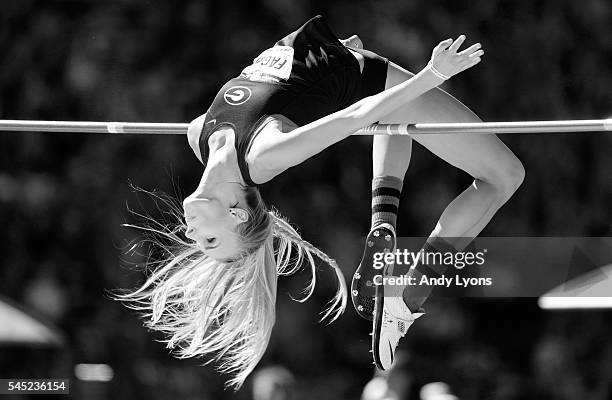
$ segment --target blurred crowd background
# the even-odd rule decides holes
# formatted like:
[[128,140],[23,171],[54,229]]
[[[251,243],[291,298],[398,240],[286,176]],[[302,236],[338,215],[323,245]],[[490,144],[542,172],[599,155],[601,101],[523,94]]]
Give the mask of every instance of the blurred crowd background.
[[[23,119],[186,122],[203,113],[221,85],[236,74],[260,52],[316,14],[322,14],[339,37],[359,34],[366,47],[416,72],[427,63],[432,49],[440,40],[466,33],[469,42],[481,42],[486,52],[482,63],[443,85],[485,120],[594,119],[610,116],[612,100],[612,3],[607,0],[459,0],[297,1],[281,0],[219,1],[71,0],[20,0],[0,3],[0,119]],[[22,304],[63,331],[64,344],[56,348],[0,345],[0,377],[72,377],[74,399],[251,399],[254,386],[250,380],[240,392],[223,391],[223,378],[201,360],[174,360],[135,314],[109,299],[105,290],[135,287],[145,275],[131,267],[145,258],[125,251],[140,234],[121,225],[139,221],[130,210],[160,218],[165,216],[148,195],[135,191],[131,185],[167,193],[179,200],[196,187],[202,169],[183,137],[115,136],[84,134],[0,133],[0,294]],[[427,305],[429,315],[415,325],[404,342],[398,387],[403,399],[417,399],[424,383],[445,381],[460,399],[612,399],[612,315],[609,311],[543,312],[532,298],[437,301]],[[604,133],[503,136],[504,142],[521,158],[527,170],[525,183],[484,232],[485,236],[612,236],[612,136]],[[292,387],[280,393],[296,399],[358,399],[375,372],[371,363],[369,325],[351,309],[332,326],[317,324],[318,314],[332,293],[331,276],[323,269],[317,295],[304,305],[291,301],[288,294],[297,295],[305,283],[300,275],[280,281],[277,324],[262,366],[283,365],[267,372]],[[346,140],[262,187],[265,198],[299,228],[304,237],[337,259],[348,278],[357,265],[370,218],[371,139],[363,137]],[[406,178],[399,220],[400,236],[427,236],[446,204],[470,182],[470,178],[415,145],[412,164]],[[76,363],[106,363],[114,369],[114,379],[106,383],[81,382],[73,378]]]

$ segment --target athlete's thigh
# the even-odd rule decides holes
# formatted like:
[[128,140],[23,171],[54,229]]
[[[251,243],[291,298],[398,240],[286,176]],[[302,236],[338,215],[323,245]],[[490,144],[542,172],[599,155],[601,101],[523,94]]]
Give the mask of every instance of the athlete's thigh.
[[[452,165],[465,171],[475,177],[485,179],[492,178],[509,164],[517,162],[516,157],[496,135],[468,134],[424,134],[418,135],[414,134],[413,138],[433,153]],[[385,117],[381,119],[381,123],[414,123],[481,122],[480,118],[467,107],[455,98],[443,90],[437,88],[428,92]],[[390,61],[387,76],[386,88],[396,85],[415,75],[391,62]]]

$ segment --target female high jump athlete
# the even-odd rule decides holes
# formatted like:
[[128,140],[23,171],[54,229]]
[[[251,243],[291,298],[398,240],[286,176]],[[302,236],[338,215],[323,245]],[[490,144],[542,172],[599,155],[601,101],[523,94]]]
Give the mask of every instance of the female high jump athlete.
[[[359,129],[374,123],[461,122],[480,121],[471,111],[445,92],[436,89],[444,80],[479,63],[483,54],[478,43],[458,52],[466,37],[443,41],[434,48],[429,65],[415,75],[363,48],[357,36],[341,43],[319,15],[259,55],[254,62],[221,88],[208,110],[189,125],[188,142],[205,168],[197,189],[183,201],[187,241],[172,233],[180,248],[136,291],[123,297],[150,316],[149,327],[166,333],[168,347],[177,348],[180,357],[214,355],[221,371],[234,375],[228,384],[239,387],[264,354],[274,325],[277,276],[293,274],[304,260],[312,270],[313,276],[306,299],[315,287],[314,255],[335,269],[340,288],[322,318],[335,319],[344,311],[348,297],[342,272],[330,257],[304,240],[281,216],[267,209],[256,187],[315,155]],[[413,293],[401,287],[378,287],[375,292],[359,282],[372,277],[371,250],[394,244],[397,209],[403,179],[410,160],[412,139],[408,137],[375,136],[373,144],[373,199],[372,230],[367,238],[376,243],[367,250],[353,280],[353,301],[360,315],[370,319],[375,305],[362,301],[376,294],[373,348],[376,364],[384,370],[390,366],[397,343],[416,316],[428,293]],[[454,246],[443,238],[476,236],[521,183],[524,169],[510,150],[494,135],[445,135],[412,135],[415,140],[446,161],[472,175],[476,180],[445,209],[426,246]],[[400,292],[397,297],[389,297],[393,289]]]

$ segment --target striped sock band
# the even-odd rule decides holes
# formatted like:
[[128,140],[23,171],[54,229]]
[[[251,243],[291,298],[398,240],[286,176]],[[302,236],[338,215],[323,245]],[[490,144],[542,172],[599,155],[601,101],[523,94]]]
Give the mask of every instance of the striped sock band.
[[[439,237],[429,237],[421,250],[427,253],[439,253],[443,254],[448,253],[455,253],[459,251],[456,248],[443,238]],[[424,263],[419,263],[416,267],[417,270],[428,277],[440,277],[447,269],[447,265],[435,265],[437,264],[428,265]]]
[[[403,291],[402,295],[404,302],[412,312],[417,312],[431,294],[433,287],[429,285],[417,285],[413,286],[406,286]],[[421,262],[416,265],[415,269],[409,271],[407,275],[419,280],[421,276],[426,276],[429,278],[436,278],[441,276],[447,269],[447,265],[428,264]],[[423,246],[422,250],[426,253],[456,253],[457,249],[443,238],[437,237],[430,237]]]
[[371,227],[373,228],[383,223],[387,223],[396,228],[397,217],[401,192],[403,184],[403,180],[397,177],[390,176],[375,177],[372,181],[372,210]]

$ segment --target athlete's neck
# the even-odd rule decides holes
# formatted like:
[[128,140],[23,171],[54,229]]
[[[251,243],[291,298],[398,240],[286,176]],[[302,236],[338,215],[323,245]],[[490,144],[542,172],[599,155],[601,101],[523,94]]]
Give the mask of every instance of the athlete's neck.
[[204,190],[207,188],[211,188],[221,183],[232,183],[245,185],[240,172],[235,146],[235,136],[234,131],[230,128],[225,128],[213,133],[210,137],[208,142],[209,148],[209,157],[198,190]]

